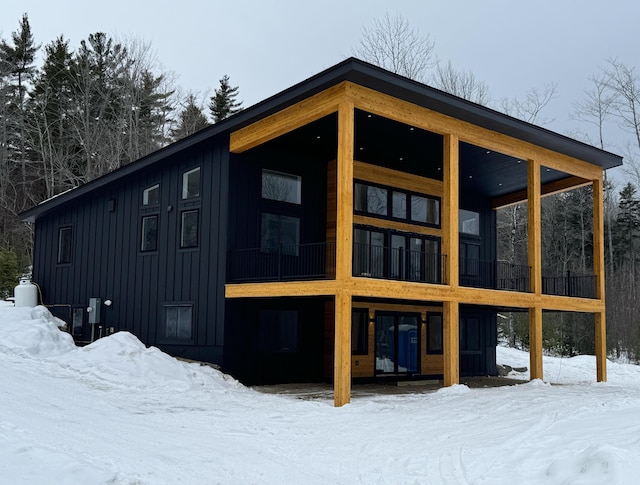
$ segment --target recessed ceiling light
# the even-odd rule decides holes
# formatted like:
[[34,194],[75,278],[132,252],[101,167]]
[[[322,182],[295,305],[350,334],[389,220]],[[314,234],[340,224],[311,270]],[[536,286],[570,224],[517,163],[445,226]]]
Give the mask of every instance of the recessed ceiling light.
[[500,183],[499,182],[498,186],[502,186],[504,184]]
[[316,139],[320,139],[321,137],[322,136],[318,135],[317,134]]
[[549,172],[550,172],[550,168],[547,168],[546,171]]
[[471,175],[470,174],[468,178],[471,179],[474,177]]
[[399,157],[399,161],[403,161],[403,157]]
[[369,114],[368,113],[367,118],[371,118],[372,116],[373,115]]
[[409,130],[410,131],[414,131],[414,127],[410,127]]
[[359,147],[360,152],[361,151],[364,150],[364,147]]
[[490,150],[486,150],[486,154],[490,154],[492,152]]

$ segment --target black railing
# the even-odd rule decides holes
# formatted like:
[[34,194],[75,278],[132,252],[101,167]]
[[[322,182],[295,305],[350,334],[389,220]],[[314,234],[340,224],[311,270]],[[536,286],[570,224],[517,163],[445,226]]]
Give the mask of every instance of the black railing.
[[357,243],[353,244],[353,275],[355,276],[418,282],[438,284],[446,283],[446,278],[444,274],[444,255],[404,249]]
[[547,269],[543,269],[542,286],[542,294],[563,296],[589,298],[595,298],[596,294],[595,288],[596,284],[596,276],[578,273],[569,271],[563,272],[555,271]]
[[530,292],[530,266],[515,264],[505,261],[493,261],[474,259],[460,258],[460,285],[469,287],[526,292]]
[[258,248],[234,250],[229,251],[227,262],[227,281],[232,282],[275,281],[303,279],[326,279],[335,277],[335,243],[328,243],[324,242],[291,246],[282,246],[276,249],[268,249]]

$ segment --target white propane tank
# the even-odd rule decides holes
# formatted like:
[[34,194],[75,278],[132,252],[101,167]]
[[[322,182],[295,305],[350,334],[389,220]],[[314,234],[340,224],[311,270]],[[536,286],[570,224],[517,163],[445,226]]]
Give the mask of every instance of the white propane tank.
[[38,305],[37,288],[28,278],[22,278],[14,290],[14,303],[15,307],[34,307]]

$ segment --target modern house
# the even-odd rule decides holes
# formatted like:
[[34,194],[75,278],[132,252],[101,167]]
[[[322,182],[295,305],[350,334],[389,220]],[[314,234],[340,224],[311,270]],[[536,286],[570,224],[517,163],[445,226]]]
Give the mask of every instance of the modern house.
[[[352,378],[443,378],[446,386],[459,382],[459,376],[496,374],[497,312],[512,310],[529,312],[531,378],[542,378],[542,313],[548,310],[594,314],[598,381],[606,380],[603,226],[603,170],[622,164],[620,157],[426,86],[355,59],[348,59],[229,118],[106,175],[30,209],[21,216],[35,226],[33,279],[41,288],[44,302],[70,321],[74,337],[86,341],[112,331],[125,330],[175,356],[211,362],[246,383],[334,380],[335,405],[349,403]],[[541,196],[587,185],[593,186],[594,274],[558,285],[547,284],[541,261]],[[528,221],[528,260],[521,265],[497,260],[496,208],[527,201]]]

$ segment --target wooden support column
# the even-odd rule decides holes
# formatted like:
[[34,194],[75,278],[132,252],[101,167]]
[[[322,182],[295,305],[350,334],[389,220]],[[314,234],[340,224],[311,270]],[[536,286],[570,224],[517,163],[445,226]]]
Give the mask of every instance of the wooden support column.
[[[596,296],[604,305],[605,297],[605,273],[604,250],[604,195],[603,182],[602,177],[593,181],[593,232],[594,270],[596,281]],[[606,313],[603,311],[595,314],[595,332],[596,376],[598,382],[606,382],[607,378],[606,363],[607,350],[606,339]]]
[[[541,186],[540,163],[534,160],[528,160],[528,181],[527,190],[528,212],[528,259],[531,275],[530,279],[531,291],[534,295],[541,295],[542,291],[541,233]],[[530,358],[530,379],[543,379],[542,346],[542,306],[529,307],[529,336]]]
[[[442,252],[447,256],[444,263],[446,283],[450,286],[451,291],[454,295],[459,285],[459,232],[458,228],[459,208],[459,142],[458,137],[450,134],[444,136],[443,183],[443,199]],[[443,332],[444,346],[443,350],[444,368],[444,385],[449,386],[459,383],[459,300],[444,301],[443,314]]]
[[[354,104],[350,101],[344,101],[339,104],[338,121],[337,187],[336,248],[336,283],[345,283],[352,278],[353,222],[353,158],[354,136]],[[338,407],[350,402],[351,375],[351,294],[344,288],[346,285],[339,285],[335,297],[335,350],[334,373],[334,405]]]

